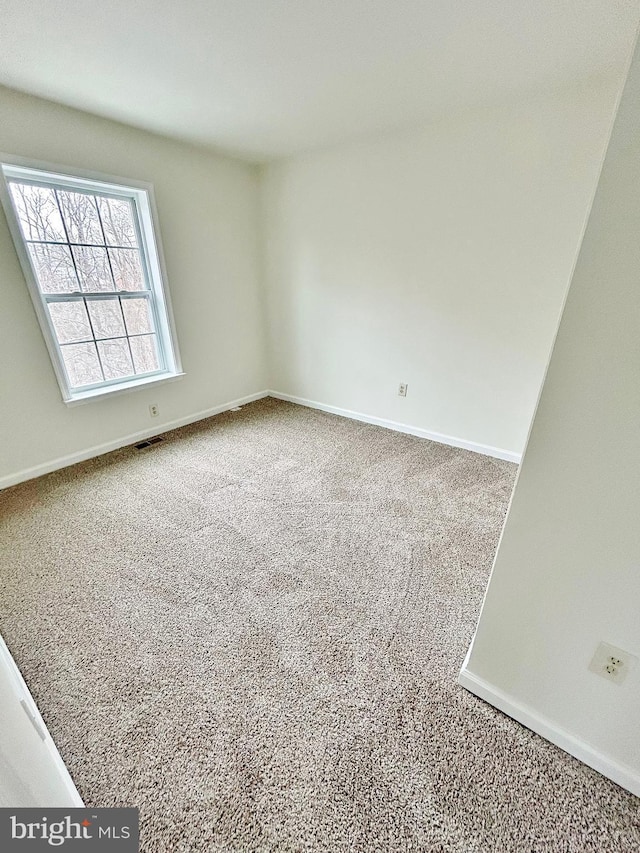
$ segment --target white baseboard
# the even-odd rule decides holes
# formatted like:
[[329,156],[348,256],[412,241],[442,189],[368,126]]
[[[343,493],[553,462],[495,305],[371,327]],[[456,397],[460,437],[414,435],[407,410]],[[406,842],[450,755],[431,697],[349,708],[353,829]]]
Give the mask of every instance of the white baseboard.
[[440,434],[416,427],[340,408],[275,391],[265,390],[165,423],[98,445],[30,467],[0,478],[0,490],[86,460],[138,442],[159,434],[217,415],[234,407],[243,405],[268,396],[378,426],[501,459],[517,463],[521,462],[521,454]]
[[640,773],[600,752],[562,728],[530,707],[520,702],[468,670],[465,663],[457,679],[460,685],[541,736],[635,795],[640,797]]
[[236,400],[224,403],[213,407],[166,423],[158,424],[144,430],[43,463],[0,478],[0,490],[60,469],[144,440],[156,435],[208,418],[226,411],[236,406],[240,406],[268,396],[268,391],[261,391]]
[[521,462],[522,454],[434,432],[425,429],[380,418],[376,416],[368,415],[272,390],[268,390],[268,396],[300,405],[386,428],[396,431],[416,436],[447,445],[467,450],[518,464]]

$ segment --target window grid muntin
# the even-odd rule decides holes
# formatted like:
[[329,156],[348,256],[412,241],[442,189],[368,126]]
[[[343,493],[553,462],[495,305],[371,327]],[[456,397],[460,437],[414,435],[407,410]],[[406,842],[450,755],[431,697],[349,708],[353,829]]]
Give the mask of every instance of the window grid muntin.
[[[54,303],[83,302],[93,338],[62,342],[58,338],[54,327],[54,334],[56,343],[61,353],[64,348],[78,344],[93,343],[103,378],[103,382],[72,386],[65,363],[64,358],[61,359],[71,389],[87,390],[99,387],[103,384],[116,381],[122,382],[129,378],[140,378],[166,372],[166,364],[163,357],[161,336],[156,323],[150,331],[135,333],[129,333],[126,317],[122,305],[122,298],[144,298],[149,303],[149,309],[155,323],[152,295],[150,291],[129,291],[127,292],[102,292],[90,293],[78,292],[67,294],[42,294],[47,304]],[[111,340],[126,340],[134,373],[129,376],[115,379],[107,379],[98,343]],[[94,328],[94,324],[87,302],[92,301],[114,301],[117,299],[125,335],[117,335],[102,337],[97,336]],[[159,365],[157,370],[138,373],[135,368],[135,361],[129,340],[138,337],[153,337]]]
[[[69,390],[83,392],[114,384],[123,384],[130,380],[161,374],[168,371],[164,342],[155,294],[152,285],[146,245],[141,226],[136,195],[124,193],[110,193],[81,188],[65,182],[29,179],[8,176],[7,184],[22,184],[52,189],[67,241],[34,240],[25,237],[20,216],[16,215],[25,246],[32,245],[60,245],[68,248],[76,278],[80,290],[58,293],[49,293],[42,290],[38,273],[29,252],[27,253],[40,296],[47,305],[51,302],[64,302],[84,300],[86,312],[93,339],[61,343],[47,309],[47,315],[54,343],[59,353],[59,361],[66,378]],[[58,189],[88,196],[93,200],[103,240],[103,243],[86,243],[71,241],[65,217],[58,194]],[[95,199],[101,197],[129,201],[137,246],[109,245],[107,241],[99,206]],[[72,246],[105,249],[114,289],[110,291],[87,291],[82,289],[83,285]],[[80,343],[93,343],[103,378],[101,382],[79,385],[73,385],[61,349]],[[126,335],[109,338],[96,337],[90,313],[86,304],[86,299],[118,299],[122,320]],[[144,289],[133,291],[117,290],[109,249],[117,249],[137,252],[141,267]],[[107,380],[99,346],[98,341],[123,339],[127,340],[129,355],[134,372],[129,375]],[[153,327],[151,332],[129,335],[121,298],[148,298]],[[135,373],[135,362],[129,338],[153,335],[159,366],[157,370],[143,373]]]
[[[27,285],[52,363],[64,402],[68,405],[85,402],[108,394],[125,392],[143,387],[149,382],[168,380],[181,377],[183,373],[164,261],[158,219],[152,183],[126,179],[89,171],[72,171],[54,164],[34,161],[11,154],[0,154],[0,200],[8,218],[9,229],[25,276]],[[99,198],[113,199],[135,205],[136,213],[135,225],[145,270],[151,283],[153,314],[156,326],[157,345],[163,356],[165,369],[150,377],[132,377],[122,381],[106,382],[91,391],[86,385],[76,392],[70,390],[48,308],[35,276],[33,265],[20,224],[16,202],[9,190],[10,181],[49,187],[53,185],[79,193],[84,192]],[[140,296],[141,292],[137,291],[130,295]]]
[[[117,335],[105,337],[81,339],[71,341],[67,341],[59,344],[61,348],[76,345],[74,344],[97,343],[101,343],[107,341],[118,340],[122,340],[145,337],[156,337],[156,332],[144,332],[128,335]],[[151,371],[155,373],[156,371]]]
[[45,301],[69,301],[85,299],[92,300],[105,300],[114,299],[119,297],[124,299],[131,298],[142,298],[149,299],[153,295],[149,290],[131,291],[126,291],[93,291],[92,292],[78,291],[42,293],[42,296]]
[[101,248],[122,250],[135,251],[140,251],[140,247],[136,246],[124,246],[108,244],[94,244],[90,243],[57,241],[25,239],[24,242],[28,245],[32,244],[41,245],[56,245],[87,248]]

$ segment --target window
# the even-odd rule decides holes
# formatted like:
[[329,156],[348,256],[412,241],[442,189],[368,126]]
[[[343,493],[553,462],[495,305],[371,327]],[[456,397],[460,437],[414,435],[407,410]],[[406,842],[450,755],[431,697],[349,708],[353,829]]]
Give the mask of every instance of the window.
[[3,162],[3,201],[15,243],[65,402],[79,401],[181,375],[166,289],[164,285],[152,211],[151,187],[133,187],[50,172]]

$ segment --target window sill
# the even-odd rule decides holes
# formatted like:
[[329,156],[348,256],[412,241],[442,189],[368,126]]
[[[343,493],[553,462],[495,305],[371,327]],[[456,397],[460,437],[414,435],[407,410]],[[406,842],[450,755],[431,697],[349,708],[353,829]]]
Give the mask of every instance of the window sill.
[[63,402],[70,407],[118,395],[133,392],[154,385],[175,381],[180,379],[185,375],[184,371],[179,373],[163,374],[156,376],[143,378],[139,380],[135,380],[126,384],[94,389],[86,392],[79,392],[69,399]]

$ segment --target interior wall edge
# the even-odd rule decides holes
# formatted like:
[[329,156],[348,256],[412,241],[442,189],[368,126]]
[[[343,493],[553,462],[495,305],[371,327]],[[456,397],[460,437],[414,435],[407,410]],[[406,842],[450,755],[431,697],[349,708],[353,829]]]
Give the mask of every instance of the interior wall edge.
[[622,764],[559,726],[553,721],[467,669],[466,660],[458,676],[458,683],[470,692],[485,701],[572,756],[635,795],[640,797],[640,775],[632,768]]
[[[5,691],[2,696],[4,714],[16,708],[12,716],[15,722],[15,713],[21,714],[17,707],[22,706],[27,717],[33,725],[33,729],[27,728],[39,750],[44,750],[47,760],[47,772],[56,780],[55,791],[52,791],[53,801],[38,804],[45,807],[72,808],[83,808],[84,803],[25,681],[2,636],[0,634],[0,668],[13,689]],[[25,746],[23,739],[16,737],[14,745],[18,748],[15,754],[17,760],[12,769],[21,775],[20,768],[26,769],[28,765],[27,755],[35,750],[23,751],[19,748]],[[3,800],[2,807],[17,807]],[[3,761],[3,774],[6,766]]]

